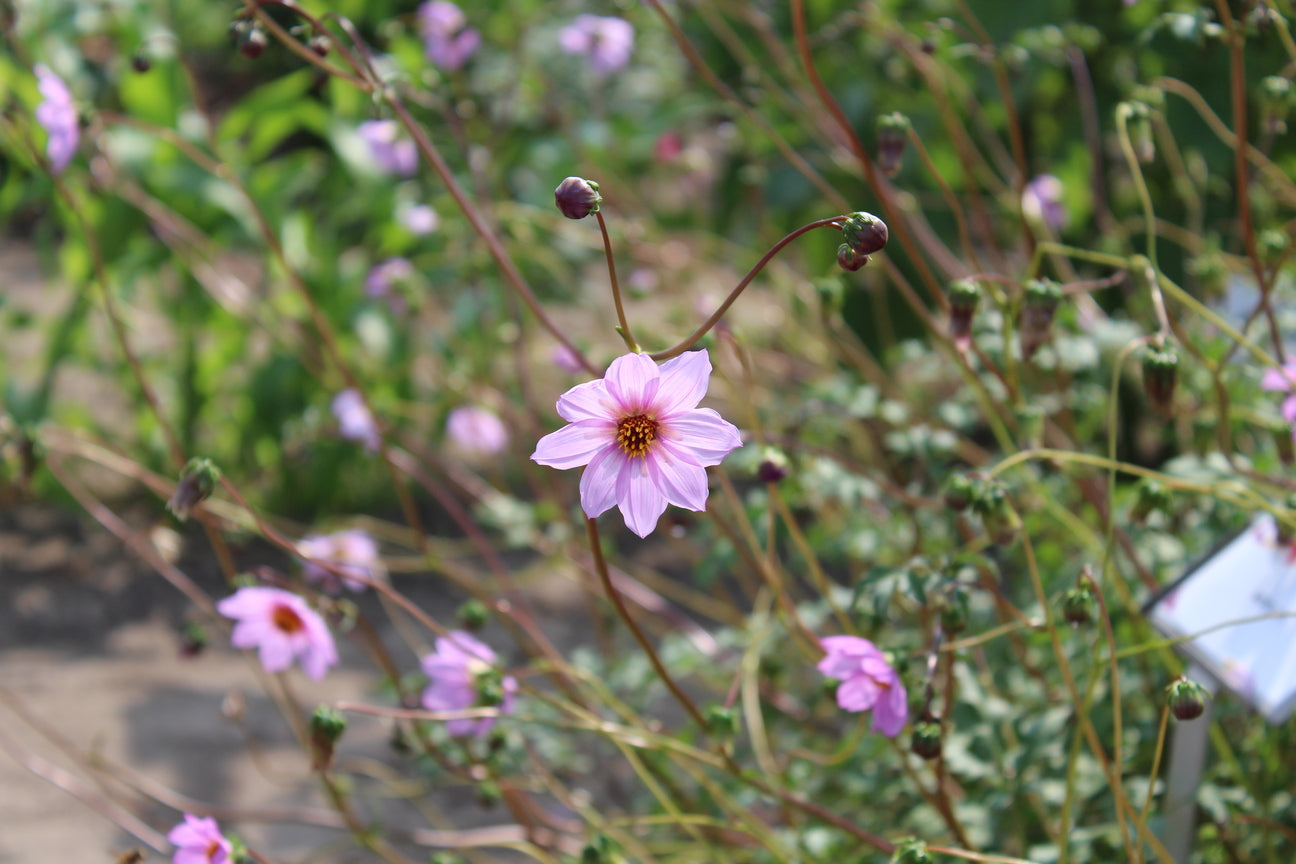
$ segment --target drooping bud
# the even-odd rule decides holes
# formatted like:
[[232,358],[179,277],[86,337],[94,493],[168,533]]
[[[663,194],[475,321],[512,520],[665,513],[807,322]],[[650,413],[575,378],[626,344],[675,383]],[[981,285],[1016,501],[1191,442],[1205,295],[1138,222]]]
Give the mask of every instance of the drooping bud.
[[1171,712],[1176,719],[1182,721],[1192,720],[1202,715],[1211,694],[1202,685],[1181,675],[1169,684],[1166,690],[1167,699]]
[[457,611],[456,616],[457,620],[466,630],[475,632],[481,629],[489,618],[489,611],[484,603],[476,599],[470,599],[461,605]]
[[1138,162],[1142,164],[1149,164],[1155,157],[1155,147],[1153,139],[1150,119],[1151,111],[1147,104],[1138,101],[1122,102],[1118,109],[1126,112],[1127,120],[1126,126]]
[[1176,387],[1179,362],[1178,354],[1168,347],[1160,349],[1149,347],[1142,359],[1142,368],[1145,393],[1151,406],[1161,414],[1168,416],[1173,413],[1173,399]]
[[971,345],[972,321],[981,299],[981,286],[973,279],[960,279],[950,284],[948,291],[950,306],[949,334],[960,351],[966,352]]
[[954,474],[949,477],[944,485],[943,499],[946,506],[950,509],[959,512],[965,510],[972,503],[978,484],[975,479],[966,474]]
[[844,243],[839,246],[837,254],[837,262],[845,271],[852,272],[858,271],[870,261],[869,255],[859,254],[848,244]]
[[867,256],[882,250],[888,243],[889,231],[884,221],[867,212],[858,211],[849,215],[842,224],[843,239],[858,254]]
[[942,735],[939,719],[925,714],[919,721],[914,724],[911,737],[910,750],[916,755],[925,760],[937,759],[942,754]]
[[1063,618],[1074,627],[1089,623],[1093,617],[1093,613],[1096,603],[1096,599],[1091,588],[1087,582],[1081,581],[1077,586],[1066,591],[1062,596],[1060,603]]
[[904,115],[898,112],[880,116],[877,121],[878,165],[883,174],[888,177],[894,177],[899,171],[906,146],[910,120]]
[[924,842],[915,838],[907,838],[897,842],[894,851],[890,860],[890,864],[933,864],[933,860]]
[[1151,513],[1156,512],[1169,513],[1172,502],[1171,493],[1160,483],[1150,478],[1144,478],[1139,481],[1136,491],[1135,503],[1131,509],[1129,517],[1132,523],[1139,524],[1143,523]]
[[1029,360],[1034,354],[1050,337],[1052,324],[1063,295],[1061,287],[1051,280],[1028,280],[1024,290],[1019,333],[1019,341],[1023,359]]
[[1008,497],[1007,490],[999,482],[991,480],[983,486],[972,502],[973,509],[980,517],[991,542],[1001,546],[1012,545],[1020,532],[1023,523]]
[[772,447],[765,447],[762,452],[762,457],[756,472],[757,479],[765,483],[777,483],[786,477],[789,472],[789,462],[787,456],[781,451]]
[[969,615],[969,602],[967,593],[961,586],[955,585],[941,596],[939,601],[941,628],[948,634],[957,634],[966,628]]
[[206,458],[193,458],[187,464],[182,472],[180,479],[173,494],[166,504],[167,509],[174,514],[177,519],[183,522],[187,519],[193,508],[211,495],[220,479],[220,472],[211,460]]
[[238,51],[245,57],[249,59],[257,59],[263,54],[268,44],[268,38],[263,28],[257,23],[252,23],[247,26],[240,28],[236,40]]
[[598,183],[574,176],[570,176],[563,180],[555,190],[555,199],[557,207],[564,216],[571,219],[581,219],[599,210],[602,199]]
[[312,767],[316,770],[327,770],[332,764],[336,745],[346,730],[347,722],[344,716],[328,706],[320,705],[313,713],[309,724]]
[[1260,103],[1263,128],[1271,134],[1282,134],[1286,132],[1286,122],[1292,103],[1292,89],[1290,80],[1286,77],[1274,75],[1263,78],[1260,83]]

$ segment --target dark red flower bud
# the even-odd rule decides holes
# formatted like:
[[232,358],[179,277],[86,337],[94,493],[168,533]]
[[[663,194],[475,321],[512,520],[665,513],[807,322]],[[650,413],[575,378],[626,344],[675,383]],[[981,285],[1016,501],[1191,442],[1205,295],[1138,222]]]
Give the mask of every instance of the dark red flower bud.
[[1177,353],[1168,348],[1160,349],[1150,348],[1143,356],[1142,367],[1145,393],[1149,402],[1156,411],[1167,416],[1173,413],[1173,399],[1177,383],[1179,360]]
[[347,724],[346,718],[334,709],[321,705],[314,712],[310,721],[310,745],[312,760],[312,767],[318,770],[326,770],[331,766],[336,745],[346,730]]
[[1191,720],[1201,716],[1210,697],[1210,693],[1201,685],[1185,676],[1178,676],[1167,688],[1167,699],[1171,712],[1177,720],[1184,721]]
[[268,38],[261,27],[254,25],[242,29],[237,38],[237,46],[240,53],[250,59],[257,59],[263,54],[268,44]]
[[870,213],[862,212],[854,212],[848,216],[842,224],[843,237],[852,250],[861,255],[868,256],[881,250],[888,244],[889,232],[885,222]]
[[1054,317],[1063,296],[1060,286],[1050,280],[1031,280],[1026,284],[1023,299],[1019,334],[1020,346],[1023,359],[1029,360],[1033,355],[1049,338]]
[[854,272],[860,269],[869,262],[870,259],[868,255],[858,253],[848,244],[844,243],[839,246],[837,257],[837,263],[844,269],[850,272]]
[[572,176],[563,180],[555,190],[555,199],[557,207],[564,216],[571,219],[581,219],[599,210],[602,198],[599,192],[599,183]]
[[193,458],[187,464],[171,497],[165,505],[180,521],[185,521],[194,507],[211,495],[220,478],[220,472],[209,458]]
[[883,174],[888,177],[894,177],[899,171],[906,144],[910,122],[906,116],[898,112],[879,117],[877,123],[878,153],[878,165]]
[[949,334],[960,351],[966,351],[971,343],[972,321],[981,299],[981,287],[976,281],[969,279],[961,279],[950,284],[948,293],[950,306]]
[[767,446],[763,451],[761,460],[757,469],[757,479],[765,483],[777,483],[786,477],[789,472],[789,464],[787,456],[777,449]]
[[937,718],[925,717],[915,724],[912,732],[910,750],[924,760],[930,760],[940,757],[942,750],[942,737],[940,724]]
[[1064,593],[1060,602],[1063,618],[1073,626],[1078,626],[1088,623],[1092,620],[1096,601],[1092,590],[1087,583],[1082,583]]

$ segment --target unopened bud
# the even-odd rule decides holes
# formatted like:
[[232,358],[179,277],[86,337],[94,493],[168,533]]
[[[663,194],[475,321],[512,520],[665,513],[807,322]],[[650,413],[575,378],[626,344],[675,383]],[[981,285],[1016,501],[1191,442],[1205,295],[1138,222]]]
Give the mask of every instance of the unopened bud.
[[1143,523],[1151,513],[1156,512],[1169,513],[1172,502],[1171,493],[1159,482],[1149,478],[1144,478],[1139,481],[1135,495],[1135,501],[1129,515],[1131,522],[1138,524]]
[[1179,358],[1176,352],[1168,348],[1160,349],[1150,348],[1143,356],[1142,367],[1145,393],[1151,406],[1161,414],[1168,416],[1172,413],[1174,396],[1177,382]]
[[557,207],[564,216],[571,219],[581,219],[599,210],[602,198],[599,192],[599,183],[572,176],[563,180],[555,190],[555,199]]
[[1201,716],[1210,697],[1210,693],[1201,685],[1185,676],[1178,676],[1166,689],[1168,704],[1172,713],[1177,720],[1184,721],[1191,720]]
[[1023,359],[1029,360],[1034,354],[1049,338],[1056,312],[1063,296],[1062,287],[1050,280],[1030,280],[1025,287],[1021,315],[1019,335],[1020,346]]
[[739,730],[739,720],[733,709],[720,705],[711,705],[707,708],[705,717],[708,730],[713,737],[725,740],[731,740],[736,736]]
[[195,621],[190,621],[185,626],[180,636],[180,646],[179,650],[182,657],[193,658],[199,656],[205,649],[208,643],[207,635],[203,626]]
[[950,307],[949,335],[960,351],[966,351],[971,344],[972,322],[977,308],[980,302],[982,293],[979,283],[970,279],[961,279],[950,284],[948,291]]
[[888,177],[894,177],[899,172],[906,145],[910,122],[905,115],[897,112],[879,117],[877,121],[878,165],[883,174]]
[[241,29],[236,40],[238,50],[245,57],[251,59],[257,59],[263,54],[268,44],[268,37],[262,28],[257,23]]
[[580,858],[581,864],[613,864],[617,858],[617,845],[606,835],[599,833],[592,837],[582,850]]
[[849,244],[844,243],[839,246],[837,254],[837,262],[845,271],[852,272],[858,271],[870,261],[869,255],[857,253]]
[[939,601],[940,609],[940,618],[942,629],[948,634],[957,634],[966,628],[969,615],[969,604],[967,592],[960,586],[956,585],[942,596]]
[[786,477],[789,472],[789,462],[787,456],[781,451],[772,447],[766,447],[762,452],[762,458],[757,468],[756,476],[759,481],[766,483],[777,483]]
[[939,757],[942,752],[942,734],[939,719],[925,716],[918,722],[914,724],[911,737],[910,750],[916,755],[925,760],[931,760]]
[[327,56],[331,49],[331,43],[329,37],[323,34],[317,34],[309,38],[307,43],[312,52],[317,56],[322,58]]
[[1092,619],[1096,603],[1096,599],[1090,586],[1086,582],[1082,582],[1064,593],[1060,602],[1063,618],[1074,627],[1089,623]]
[[890,864],[932,864],[933,860],[924,842],[915,838],[907,838],[897,842],[894,851],[890,860]]
[[330,707],[321,705],[313,713],[310,722],[310,742],[312,766],[315,770],[326,770],[331,766],[336,745],[346,730],[347,722],[344,716]]
[[206,458],[194,458],[187,463],[173,494],[166,504],[167,509],[180,521],[186,521],[193,508],[211,495],[220,479],[220,473],[211,460]]
[[474,598],[467,601],[460,606],[456,613],[456,618],[465,629],[471,631],[478,631],[484,626],[489,617],[489,611],[484,603]]
[[848,216],[842,224],[843,239],[856,253],[867,256],[880,251],[887,245],[889,234],[886,224],[879,218],[867,212],[854,212]]
[[956,511],[962,511],[968,508],[973,500],[978,483],[970,476],[966,474],[954,474],[949,477],[945,484],[943,498],[945,505],[950,509]]
[[480,707],[494,707],[503,703],[506,695],[503,683],[502,673],[497,669],[492,667],[478,673],[475,677],[473,682],[477,697],[476,705]]
[[973,509],[980,517],[991,542],[1001,546],[1012,545],[1020,532],[1022,525],[1020,518],[1008,497],[1007,491],[998,481],[988,481],[973,500]]

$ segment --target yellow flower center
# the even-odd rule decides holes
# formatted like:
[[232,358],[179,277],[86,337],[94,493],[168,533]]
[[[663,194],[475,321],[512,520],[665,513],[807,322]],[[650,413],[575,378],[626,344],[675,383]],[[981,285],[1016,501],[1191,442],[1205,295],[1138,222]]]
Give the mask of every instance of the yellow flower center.
[[641,414],[623,418],[619,421],[617,431],[617,443],[626,455],[631,458],[645,456],[655,439],[658,429],[658,424],[656,420],[646,415]]

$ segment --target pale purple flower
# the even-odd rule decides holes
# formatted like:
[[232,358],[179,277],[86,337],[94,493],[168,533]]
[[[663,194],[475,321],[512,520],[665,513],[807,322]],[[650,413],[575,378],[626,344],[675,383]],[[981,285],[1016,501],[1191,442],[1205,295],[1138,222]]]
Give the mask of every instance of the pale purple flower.
[[431,206],[423,204],[405,207],[398,214],[398,220],[407,230],[418,236],[423,236],[434,232],[439,226],[439,216]]
[[456,447],[466,453],[486,455],[499,453],[507,447],[509,440],[508,431],[503,422],[496,414],[486,408],[475,406],[464,406],[452,410],[448,416],[446,426],[447,435]]
[[267,672],[285,671],[296,659],[306,674],[314,680],[322,680],[328,668],[338,662],[333,638],[324,621],[301,597],[288,591],[271,587],[245,587],[216,604],[220,614],[236,620],[230,641],[234,647],[244,649],[258,648],[260,661]]
[[1028,182],[1023,189],[1022,198],[1022,208],[1025,215],[1042,223],[1052,232],[1056,233],[1065,228],[1069,220],[1069,216],[1063,205],[1064,186],[1059,178],[1050,174],[1040,174]]
[[380,437],[377,425],[359,392],[351,387],[336,393],[332,401],[331,410],[338,424],[338,433],[342,438],[359,442],[372,452],[380,448]]
[[581,504],[586,515],[593,519],[615,505],[620,508],[628,528],[642,538],[649,535],[668,503],[694,511],[704,510],[709,489],[705,467],[716,465],[742,443],[737,429],[711,409],[695,407],[707,391],[711,365],[706,351],[686,352],[658,367],[647,354],[628,354],[613,360],[604,378],[575,386],[558,399],[557,412],[570,424],[540,439],[531,458],[540,464],[562,469],[587,466],[580,480]]
[[624,67],[628,62],[634,46],[634,28],[629,22],[619,18],[582,14],[559,32],[560,45],[566,53],[584,55],[593,71],[600,75],[607,75]]
[[401,282],[412,278],[415,273],[414,265],[407,259],[400,257],[395,257],[384,260],[370,269],[365,278],[365,290],[368,297],[375,298],[388,297],[395,283]]
[[[517,680],[507,674],[499,679],[498,695],[500,699],[497,705],[489,706],[483,703],[481,691],[482,675],[491,671],[497,660],[494,651],[467,632],[457,630],[435,640],[435,652],[422,657],[421,666],[430,681],[422,696],[423,707],[430,711],[461,711],[476,707],[495,707],[501,715],[512,711],[518,688]],[[453,736],[486,736],[494,726],[496,717],[456,718],[447,721],[447,731]]]
[[231,842],[222,834],[215,819],[211,818],[201,818],[188,813],[183,813],[184,822],[177,825],[167,834],[167,839],[177,847],[173,857],[173,864],[228,864],[232,850]]
[[896,737],[905,726],[908,714],[907,693],[897,673],[880,650],[868,639],[846,635],[823,637],[819,643],[827,654],[817,665],[817,670],[827,677],[841,682],[836,693],[837,703],[842,710],[853,712],[873,711],[873,730],[888,737]]
[[1296,439],[1296,362],[1286,364],[1282,369],[1272,369],[1266,370],[1262,378],[1261,386],[1264,390],[1285,392],[1289,394],[1283,402],[1281,409],[1282,416],[1286,422],[1293,425],[1293,438]]
[[56,174],[61,173],[70,162],[77,148],[79,139],[79,118],[70,90],[59,76],[43,65],[37,65],[34,70],[38,80],[38,88],[44,99],[37,107],[35,113],[36,121],[49,133],[46,150],[52,172]]
[[425,57],[434,65],[447,71],[460,70],[480,45],[480,33],[474,28],[468,27],[465,15],[457,5],[447,0],[431,0],[420,5],[418,10],[419,26],[424,42]]
[[412,177],[418,170],[418,153],[414,141],[403,136],[399,123],[394,119],[366,121],[358,127],[357,132],[369,147],[371,155],[379,168],[385,172],[403,177]]
[[558,368],[567,373],[574,374],[581,372],[584,368],[577,353],[566,345],[558,344],[551,351],[551,360]]
[[[305,537],[297,544],[297,553],[305,560],[302,570],[303,578],[308,582],[319,583],[324,591],[333,594],[339,593],[343,585],[354,592],[364,591],[369,582],[384,579],[387,572],[379,556],[377,542],[365,532],[356,528],[326,535],[313,534]],[[341,574],[336,573],[315,562],[327,563]]]

